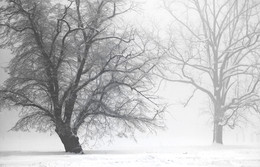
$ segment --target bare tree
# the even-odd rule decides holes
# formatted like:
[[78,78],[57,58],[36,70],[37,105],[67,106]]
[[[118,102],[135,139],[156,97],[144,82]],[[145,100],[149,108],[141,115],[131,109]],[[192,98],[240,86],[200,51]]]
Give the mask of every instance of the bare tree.
[[245,111],[255,110],[259,111],[257,107],[257,103],[260,99],[257,93],[257,88],[259,84],[259,54],[260,43],[259,39],[260,33],[260,26],[259,1],[247,0],[223,0],[219,1],[211,0],[188,0],[190,1],[180,2],[187,10],[183,17],[187,14],[188,18],[179,17],[173,9],[175,3],[164,1],[164,5],[174,22],[175,26],[180,25],[181,28],[180,32],[181,40],[178,41],[177,35],[177,31],[171,32],[172,34],[168,44],[164,49],[166,53],[170,56],[169,60],[172,67],[167,69],[176,77],[168,79],[164,73],[164,78],[170,81],[191,85],[194,87],[193,95],[188,99],[187,104],[193,96],[196,91],[201,91],[209,98],[213,108],[212,114],[214,123],[213,134],[213,142],[222,144],[223,127],[227,125],[232,128],[237,124],[237,120],[244,116]]
[[84,133],[87,138],[91,139],[113,134],[124,135],[133,134],[136,129],[143,132],[147,129],[151,130],[155,127],[161,127],[161,115],[163,111],[156,102],[156,97],[149,92],[153,87],[152,72],[159,59],[155,54],[150,54],[152,49],[147,40],[140,38],[137,32],[125,26],[118,16],[131,10],[133,4],[120,0],[92,0],[88,1],[74,0],[63,1],[63,4],[53,2],[49,0],[4,0],[0,9],[0,26],[1,48],[11,48],[14,57],[10,63],[8,68],[10,76],[5,82],[1,90],[1,102],[2,106],[12,107],[17,106],[21,111],[21,118],[11,130],[28,130],[32,128],[42,131],[55,130],[64,145],[66,152],[83,153],[82,148],[79,142],[78,134]]

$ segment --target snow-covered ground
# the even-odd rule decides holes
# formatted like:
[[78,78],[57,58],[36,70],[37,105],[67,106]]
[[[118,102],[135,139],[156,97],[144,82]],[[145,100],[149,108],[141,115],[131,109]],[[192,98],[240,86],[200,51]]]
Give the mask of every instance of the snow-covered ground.
[[170,147],[141,150],[132,150],[124,151],[120,150],[92,151],[86,151],[84,155],[77,155],[60,152],[0,152],[0,167],[11,167],[15,166],[34,167],[54,167],[58,166],[65,167],[133,167],[197,167],[260,167],[260,146],[198,146],[196,147]]

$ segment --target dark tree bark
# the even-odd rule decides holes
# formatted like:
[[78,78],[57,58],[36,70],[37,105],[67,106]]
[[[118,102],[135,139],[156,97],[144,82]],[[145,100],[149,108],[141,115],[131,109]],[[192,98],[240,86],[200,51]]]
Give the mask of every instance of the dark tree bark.
[[71,128],[68,123],[64,123],[63,121],[59,120],[58,122],[57,120],[56,127],[55,132],[56,132],[64,146],[66,152],[76,153],[80,153],[82,154],[84,153],[81,145],[79,142],[79,139],[77,135]]
[[79,142],[79,138],[74,134],[73,134],[71,130],[66,130],[62,133],[60,133],[57,129],[56,132],[58,135],[64,146],[66,152],[78,153],[82,153],[83,155],[83,150]]

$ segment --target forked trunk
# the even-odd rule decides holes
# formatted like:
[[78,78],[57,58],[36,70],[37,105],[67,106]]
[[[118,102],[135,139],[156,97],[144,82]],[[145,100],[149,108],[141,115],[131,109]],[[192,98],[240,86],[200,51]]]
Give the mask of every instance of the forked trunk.
[[213,143],[222,144],[223,144],[223,127],[221,124],[220,126],[218,122],[216,123],[214,123],[213,138]]
[[79,142],[79,138],[74,134],[73,133],[71,130],[71,128],[65,127],[58,127],[60,128],[56,128],[56,130],[55,130],[62,142],[64,146],[66,152],[78,153],[83,154],[83,151],[81,146]]

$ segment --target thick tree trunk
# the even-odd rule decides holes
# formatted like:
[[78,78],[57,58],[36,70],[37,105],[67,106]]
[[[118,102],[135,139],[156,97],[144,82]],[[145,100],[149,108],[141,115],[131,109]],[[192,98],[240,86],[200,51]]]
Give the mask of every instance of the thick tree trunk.
[[67,126],[64,126],[56,128],[56,132],[60,138],[64,146],[66,152],[78,153],[83,154],[83,151],[81,146],[79,142],[79,138],[74,134],[73,133],[71,129],[72,128],[65,127]]
[[222,144],[223,144],[223,127],[221,124],[220,126],[218,122],[217,122],[215,123],[214,123],[213,138],[213,143]]

